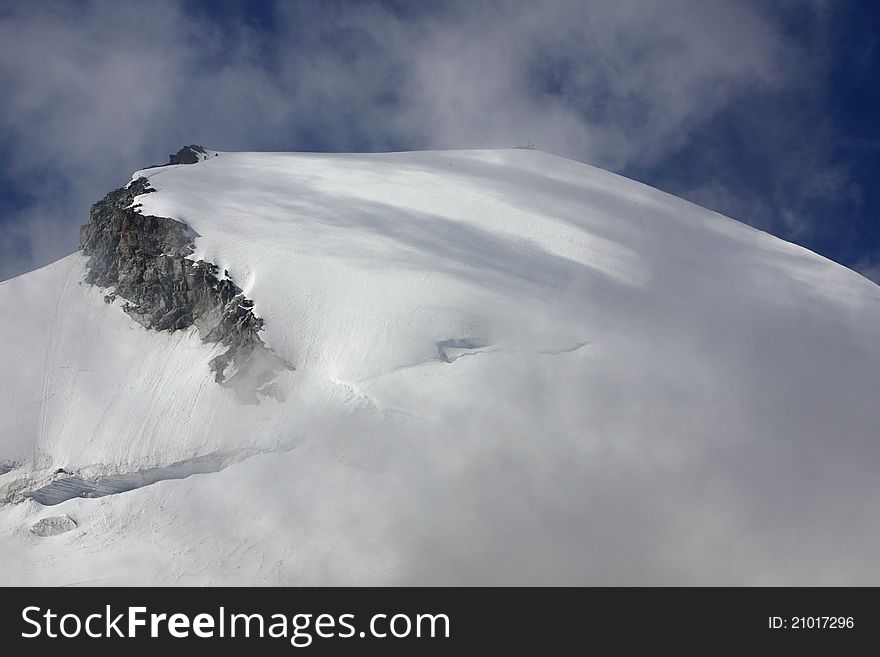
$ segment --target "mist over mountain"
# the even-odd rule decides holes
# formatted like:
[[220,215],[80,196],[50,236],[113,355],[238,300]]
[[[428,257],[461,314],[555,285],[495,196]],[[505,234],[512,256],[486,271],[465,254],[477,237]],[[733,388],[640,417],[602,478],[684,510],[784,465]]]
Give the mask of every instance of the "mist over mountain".
[[564,158],[529,149],[338,154],[217,152],[194,144],[120,182],[82,218],[81,251],[1,284],[0,376],[0,584],[859,584],[880,582],[875,550],[880,534],[877,428],[880,424],[880,287],[855,272],[791,243],[632,180]]

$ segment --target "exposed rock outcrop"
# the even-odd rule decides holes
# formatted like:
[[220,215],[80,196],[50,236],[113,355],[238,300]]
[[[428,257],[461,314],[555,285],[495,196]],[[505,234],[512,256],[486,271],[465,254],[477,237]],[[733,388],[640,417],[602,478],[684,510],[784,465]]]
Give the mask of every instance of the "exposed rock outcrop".
[[104,298],[109,304],[117,295],[125,300],[124,311],[147,329],[175,331],[195,325],[202,340],[225,344],[230,348],[210,362],[216,382],[232,387],[243,400],[255,403],[259,394],[278,397],[277,387],[270,383],[279,371],[294,368],[268,349],[258,335],[264,321],[253,313],[253,304],[228,277],[218,277],[218,267],[202,260],[194,261],[186,258],[194,252],[193,240],[197,235],[185,224],[170,218],[141,214],[134,202],[136,196],[152,192],[148,179],[141,177],[126,186],[112,191],[92,206],[89,223],[80,228],[80,242],[83,252],[89,257],[86,283],[115,289]]
[[201,146],[194,144],[182,147],[177,153],[169,156],[169,165],[188,164],[195,164],[202,160],[206,159],[208,155],[205,149]]
[[67,514],[43,518],[33,524],[29,531],[35,535],[41,537],[46,537],[58,535],[72,530],[77,527],[77,523]]
[[165,164],[154,164],[143,168],[148,169],[172,165],[191,164],[196,164],[201,161],[208,159],[209,155],[205,148],[196,144],[192,144],[187,146],[182,147],[177,153],[169,155],[169,162]]

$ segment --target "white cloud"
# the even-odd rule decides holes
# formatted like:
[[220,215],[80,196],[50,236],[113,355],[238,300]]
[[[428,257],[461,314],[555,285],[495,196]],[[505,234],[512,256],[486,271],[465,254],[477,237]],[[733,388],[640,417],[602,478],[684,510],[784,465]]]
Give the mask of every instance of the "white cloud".
[[132,4],[100,2],[12,7],[0,20],[0,83],[8,92],[0,117],[7,177],[22,185],[40,186],[39,207],[6,219],[0,230],[26,230],[32,243],[51,237],[48,245],[23,251],[4,238],[0,279],[75,250],[78,225],[86,221],[88,204],[123,182],[132,169],[161,160],[181,143],[200,142],[217,149],[286,150],[315,147],[345,150],[404,148],[507,147],[530,141],[540,148],[613,169],[657,162],[687,139],[688,133],[746,92],[781,85],[795,64],[794,52],[757,5],[678,0],[669,2],[582,2],[562,0],[538,3],[461,3],[409,9],[405,18],[376,3],[278,3],[274,33],[263,33],[236,21],[214,22],[187,14],[180,3]]

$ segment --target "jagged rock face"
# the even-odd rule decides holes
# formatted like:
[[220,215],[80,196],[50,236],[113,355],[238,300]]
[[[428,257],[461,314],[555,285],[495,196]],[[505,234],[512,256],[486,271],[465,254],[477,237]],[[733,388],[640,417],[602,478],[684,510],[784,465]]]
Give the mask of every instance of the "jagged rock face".
[[182,147],[176,154],[169,155],[169,165],[186,164],[195,164],[207,157],[207,153],[204,148],[195,144]]
[[187,165],[196,164],[208,158],[208,152],[201,146],[193,144],[181,148],[177,153],[169,155],[169,162],[165,164],[154,164],[144,168],[148,169],[172,165]]
[[278,371],[294,368],[266,348],[258,335],[264,321],[253,313],[253,304],[229,278],[218,278],[218,268],[211,263],[186,259],[194,250],[193,240],[196,234],[184,224],[169,218],[140,214],[134,202],[136,196],[151,192],[148,179],[141,177],[125,187],[114,190],[92,206],[89,223],[80,228],[80,241],[83,252],[90,257],[85,282],[95,285],[114,288],[114,294],[127,300],[122,309],[137,322],[149,329],[173,331],[195,326],[203,340],[228,345],[228,350],[210,361],[216,382],[232,387],[246,401],[257,402],[257,393],[277,397],[277,388],[270,383]]

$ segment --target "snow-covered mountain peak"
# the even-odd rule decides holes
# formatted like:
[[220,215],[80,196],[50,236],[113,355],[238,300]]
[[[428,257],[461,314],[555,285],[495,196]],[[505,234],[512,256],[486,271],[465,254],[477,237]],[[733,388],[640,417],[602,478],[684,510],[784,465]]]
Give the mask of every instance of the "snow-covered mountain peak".
[[[135,569],[151,582],[188,583],[511,583],[856,582],[877,573],[872,551],[877,527],[876,427],[880,425],[880,287],[816,254],[636,182],[572,161],[531,150],[442,151],[370,154],[220,153],[192,146],[176,162],[135,172],[124,203],[84,231],[86,250],[0,285],[0,304],[17,310],[0,322],[0,353],[8,373],[0,381],[0,494],[11,503],[1,507],[0,581],[67,582],[87,571],[117,581],[133,581]],[[245,333],[280,363],[265,394],[250,404],[215,376],[231,346],[218,326]],[[39,519],[64,514],[66,533],[46,537],[28,531]]]

